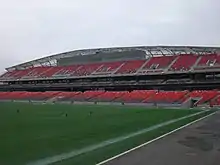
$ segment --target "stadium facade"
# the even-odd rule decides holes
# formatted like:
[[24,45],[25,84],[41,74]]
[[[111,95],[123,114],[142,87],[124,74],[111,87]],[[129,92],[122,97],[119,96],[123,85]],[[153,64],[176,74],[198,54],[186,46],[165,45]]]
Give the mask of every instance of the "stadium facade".
[[[131,93],[137,91],[142,95],[141,91],[151,92],[148,90],[159,91],[182,91],[183,96],[187,95],[184,90],[190,91],[201,90],[218,90],[220,86],[220,47],[203,47],[181,46],[141,46],[138,47],[104,48],[96,49],[78,50],[54,55],[42,58],[6,68],[6,72],[0,78],[1,83],[0,90],[5,92],[12,91],[33,91],[37,92],[54,91],[68,91],[85,93],[92,91],[101,92],[95,94],[95,96],[102,95],[102,91],[119,91]],[[209,100],[218,99],[218,94],[216,94]],[[116,96],[117,92],[112,95]],[[165,93],[165,96],[170,94]],[[143,95],[149,95],[145,93]]]

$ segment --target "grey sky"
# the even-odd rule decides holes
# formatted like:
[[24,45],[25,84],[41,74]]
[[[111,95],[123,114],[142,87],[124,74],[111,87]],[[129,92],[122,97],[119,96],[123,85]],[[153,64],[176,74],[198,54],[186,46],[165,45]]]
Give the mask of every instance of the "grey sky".
[[209,45],[220,46],[220,0],[92,0],[6,0],[0,0],[0,73],[6,67],[15,64],[55,53],[84,48],[121,46],[144,45]]

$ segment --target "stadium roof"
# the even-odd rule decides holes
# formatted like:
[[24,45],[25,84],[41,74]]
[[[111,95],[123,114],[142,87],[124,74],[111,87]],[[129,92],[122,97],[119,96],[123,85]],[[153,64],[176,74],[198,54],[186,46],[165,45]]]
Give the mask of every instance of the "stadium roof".
[[139,46],[137,47],[124,47],[106,48],[90,49],[78,50],[67,52],[62,53],[49,56],[35,60],[34,60],[17,65],[5,69],[8,70],[12,70],[16,69],[27,68],[37,65],[43,65],[46,63],[50,65],[53,65],[54,61],[63,58],[78,56],[91,55],[102,52],[102,53],[119,52],[128,51],[141,50],[146,52],[146,55],[152,56],[161,55],[168,55],[187,54],[197,54],[216,53],[220,53],[220,47],[211,47],[183,46]]

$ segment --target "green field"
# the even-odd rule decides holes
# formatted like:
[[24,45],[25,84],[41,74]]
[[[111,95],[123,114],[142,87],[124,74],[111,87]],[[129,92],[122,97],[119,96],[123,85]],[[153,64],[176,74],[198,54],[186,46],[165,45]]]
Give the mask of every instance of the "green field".
[[[41,104],[36,105],[25,103],[4,103],[0,102],[0,129],[1,133],[0,138],[0,165],[21,165],[34,162],[40,159],[84,148],[89,146],[98,144],[101,142],[123,136],[155,125],[167,121],[185,116],[194,113],[198,112],[198,110],[155,109],[149,109],[142,107],[91,105],[39,105]],[[205,115],[209,112],[192,117],[177,122],[137,136],[88,152],[72,157],[66,160],[54,163],[57,165],[70,165],[74,164],[81,165],[89,165],[95,164],[103,160],[149,140]]]

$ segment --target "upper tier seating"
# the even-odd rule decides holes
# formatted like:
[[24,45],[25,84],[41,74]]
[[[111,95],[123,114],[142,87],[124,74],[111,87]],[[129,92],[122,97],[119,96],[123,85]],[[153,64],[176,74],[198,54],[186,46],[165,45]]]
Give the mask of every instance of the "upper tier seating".
[[116,72],[118,68],[119,69],[120,66],[124,64],[123,62],[112,62],[110,63],[103,63],[93,74],[99,75],[108,74],[112,74],[115,70]]
[[47,71],[43,72],[41,77],[51,78],[51,77],[62,69],[62,67],[50,67]]
[[28,73],[20,77],[24,79],[27,78],[45,78],[49,77],[44,74],[49,70],[53,68],[49,67],[35,67],[37,68],[27,69],[29,70]]
[[75,76],[86,76],[91,74],[97,69],[100,67],[100,64],[83,64],[85,65],[80,65],[77,70],[74,71],[72,75]]
[[19,79],[29,73],[30,70],[28,69],[26,70],[17,70],[11,71],[4,73],[1,77],[0,75],[0,79],[7,79],[5,80],[12,79]]
[[53,77],[65,77],[72,76],[80,66],[78,65],[73,65],[75,66],[60,67],[59,68],[59,69],[55,71],[55,69],[52,74],[51,72],[52,76]]
[[13,73],[17,72],[15,71],[11,71],[13,72],[6,72],[0,76],[1,79],[7,79],[12,78]]
[[83,64],[68,66],[46,67],[45,66],[41,67],[30,68],[25,70],[16,70],[7,72],[0,76],[0,80],[28,79],[47,78],[79,76],[89,76],[94,75],[92,76],[100,75],[133,74],[138,72],[143,74],[151,72],[158,72],[175,71],[180,71],[178,72],[184,71],[199,70],[216,68],[220,68],[220,55],[215,54],[205,55],[196,55],[189,54],[185,55],[165,56],[153,57],[149,58],[151,59],[145,60],[124,61],[120,62],[111,62],[88,64]]
[[177,57],[178,58],[173,64],[170,69],[172,71],[186,71],[190,70],[193,65],[194,65],[198,58],[198,56],[194,55],[179,55],[181,56]]
[[153,57],[149,59],[149,60],[142,69],[144,71],[146,70],[147,72],[158,71],[163,71],[163,69],[167,68],[172,62],[176,57],[177,56],[161,56],[159,57]]
[[205,69],[220,68],[220,55],[215,54],[212,54],[208,55],[202,55],[200,60],[197,65],[194,69],[197,70]]
[[139,68],[147,61],[144,60],[137,60],[133,61],[129,61],[125,62],[124,63],[115,74],[129,74],[136,73]]

